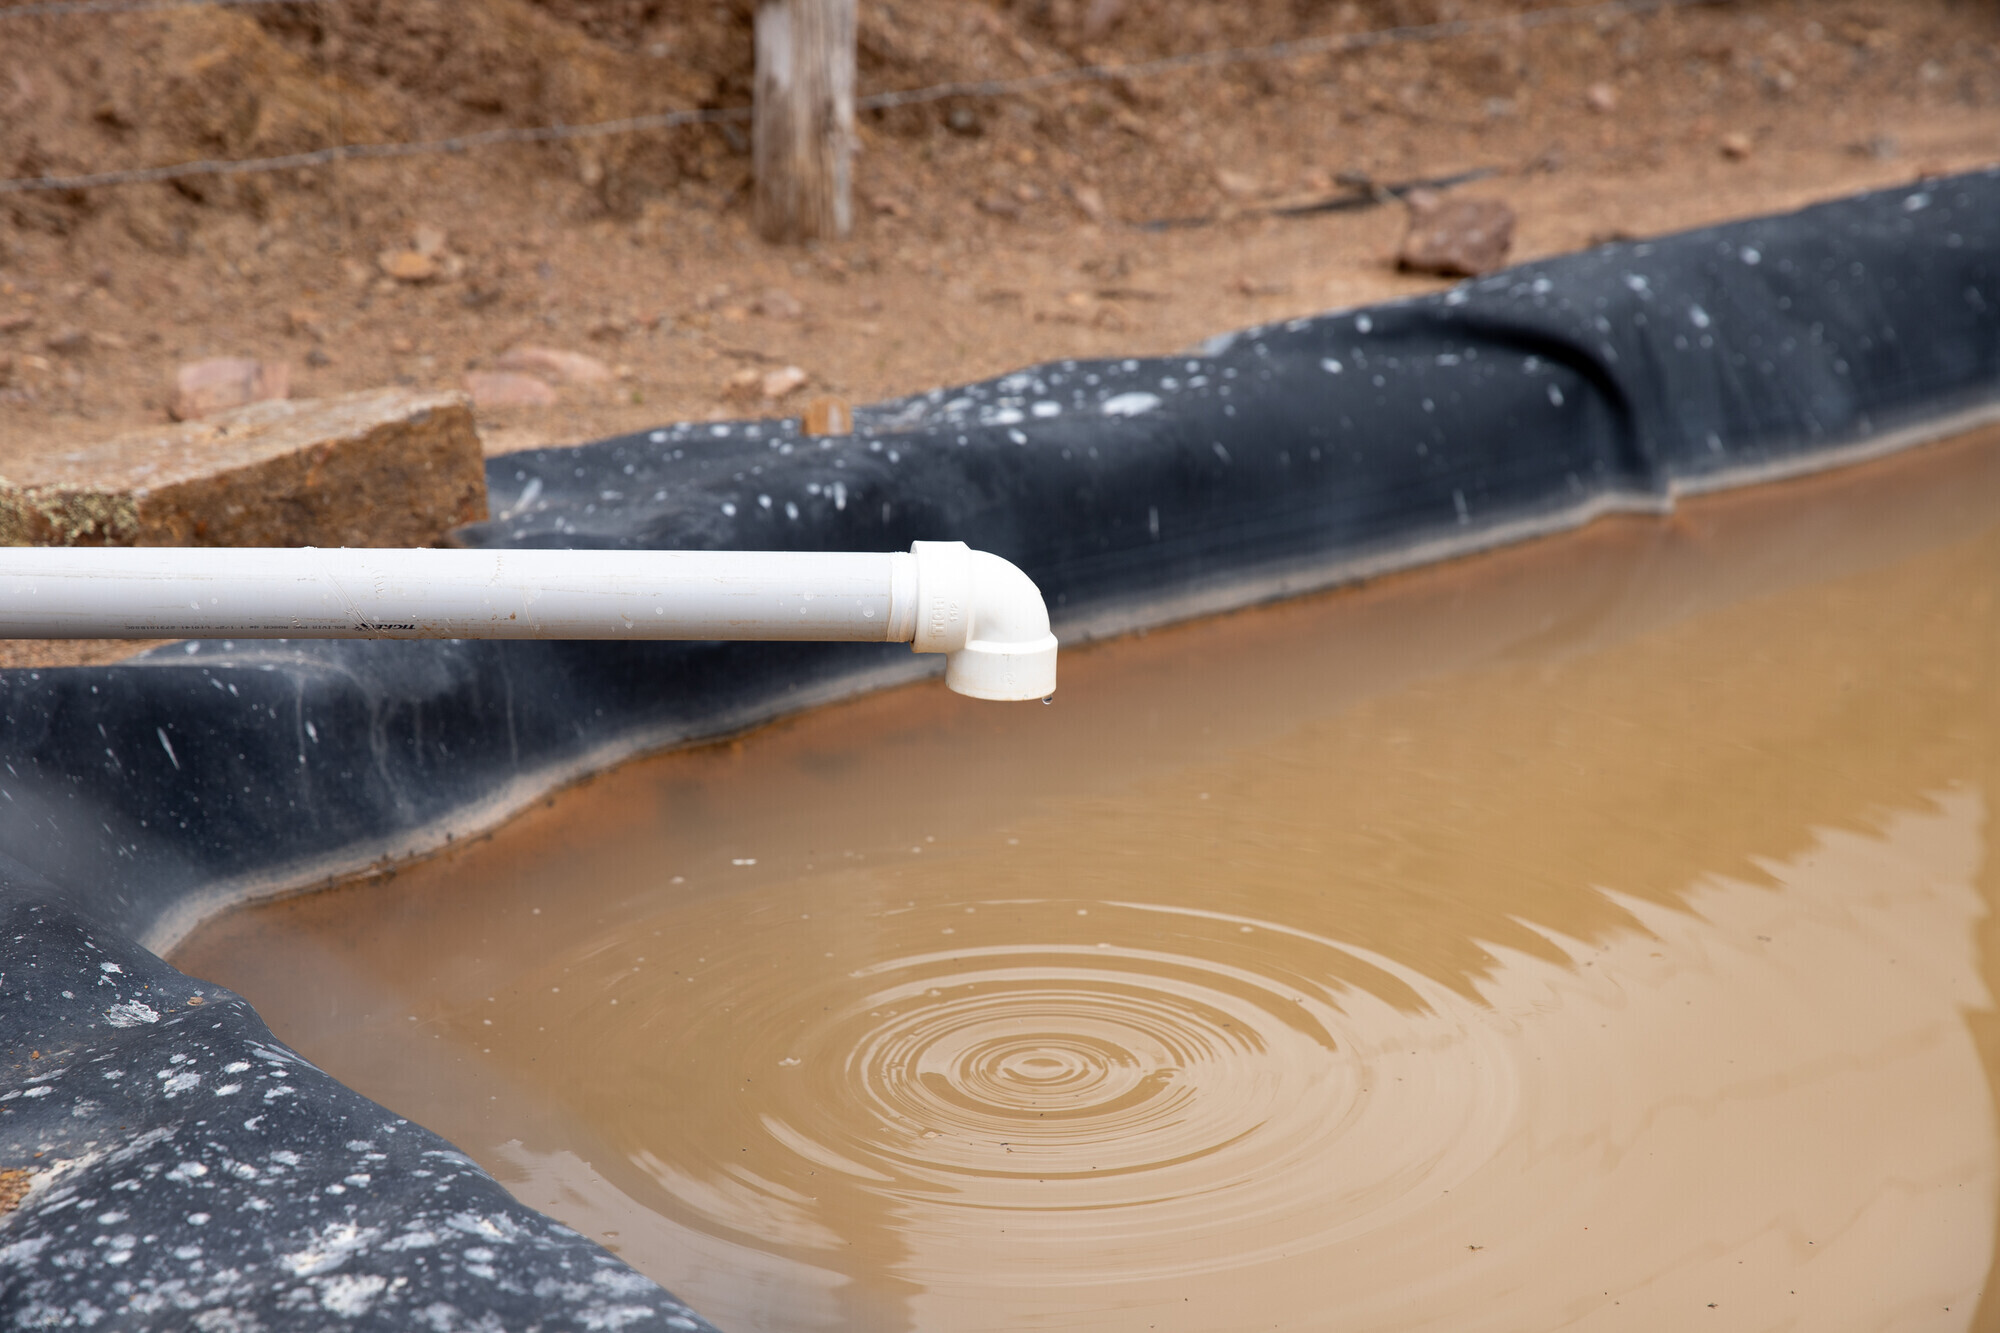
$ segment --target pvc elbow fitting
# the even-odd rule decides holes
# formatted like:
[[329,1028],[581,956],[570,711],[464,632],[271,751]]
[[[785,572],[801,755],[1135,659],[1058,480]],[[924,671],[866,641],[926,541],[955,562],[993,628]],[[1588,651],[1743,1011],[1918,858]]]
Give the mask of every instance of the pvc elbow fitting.
[[1021,701],[1046,698],[1055,691],[1058,642],[1051,632],[1046,604],[1034,583],[1013,564],[991,553],[972,551],[962,542],[915,542],[911,547],[914,569],[912,651],[946,654],[946,686],[968,697],[998,701]]

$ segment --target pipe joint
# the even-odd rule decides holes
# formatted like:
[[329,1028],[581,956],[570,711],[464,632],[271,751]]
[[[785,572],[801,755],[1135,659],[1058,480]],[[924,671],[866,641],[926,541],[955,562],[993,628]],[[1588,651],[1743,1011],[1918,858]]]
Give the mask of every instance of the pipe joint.
[[911,550],[917,567],[917,601],[912,650],[946,654],[946,686],[962,695],[989,700],[1014,701],[1045,698],[1055,691],[1058,642],[1052,634],[1045,602],[1032,580],[1010,562],[986,552],[977,552],[958,542],[914,542]]

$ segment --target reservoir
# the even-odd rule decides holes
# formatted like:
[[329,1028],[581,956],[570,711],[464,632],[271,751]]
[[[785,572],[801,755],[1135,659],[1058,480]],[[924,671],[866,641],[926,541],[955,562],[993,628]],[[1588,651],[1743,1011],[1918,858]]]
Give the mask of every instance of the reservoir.
[[520,1197],[610,1247],[725,1328],[775,1330],[1971,1329],[2000,1322],[1989,1287],[2000,1184],[1996,802],[2000,802],[2000,431],[1862,467],[1720,496],[1373,583],[1072,650],[1053,707],[980,705],[930,682],[827,708],[722,744],[626,764],[412,869],[216,918],[179,947],[176,966],[246,995],[281,1038],[349,1085],[452,1140]]

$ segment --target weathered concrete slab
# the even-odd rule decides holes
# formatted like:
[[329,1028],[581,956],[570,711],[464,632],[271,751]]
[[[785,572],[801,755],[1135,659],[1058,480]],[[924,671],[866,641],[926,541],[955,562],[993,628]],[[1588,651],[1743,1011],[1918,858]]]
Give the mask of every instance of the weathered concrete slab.
[[487,517],[483,459],[468,398],[458,393],[386,389],[321,400],[259,402],[203,420],[129,434],[11,466],[0,480],[0,545],[71,545],[408,546],[430,544],[451,528]]

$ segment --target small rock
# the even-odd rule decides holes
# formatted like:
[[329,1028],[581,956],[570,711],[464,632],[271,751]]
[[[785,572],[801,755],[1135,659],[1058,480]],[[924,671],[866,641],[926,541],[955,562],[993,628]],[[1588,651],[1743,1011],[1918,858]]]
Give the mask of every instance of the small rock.
[[840,398],[827,396],[813,398],[807,405],[802,416],[802,432],[809,436],[845,436],[853,433],[854,426],[851,406]]
[[34,324],[35,316],[31,312],[0,312],[0,335],[15,333]]
[[248,358],[211,358],[177,367],[174,394],[168,410],[172,420],[190,421],[254,402],[287,398],[289,394],[289,367],[283,362],[268,363]]
[[1068,187],[1067,192],[1079,211],[1091,222],[1100,223],[1105,219],[1106,211],[1103,196],[1099,190],[1087,184],[1079,184]]
[[91,334],[85,330],[72,328],[63,330],[46,339],[45,344],[47,350],[64,357],[77,357],[85,355],[91,350],[93,342]]
[[320,346],[315,346],[307,350],[304,359],[307,365],[312,368],[323,368],[333,364],[334,358]]
[[1092,0],[1084,14],[1080,28],[1080,34],[1084,41],[1092,42],[1100,40],[1119,24],[1125,13],[1125,0]]
[[1282,280],[1256,279],[1244,275],[1238,277],[1234,285],[1236,290],[1242,295],[1252,297],[1263,297],[1285,295],[1291,292],[1291,283]]
[[775,401],[782,399],[805,385],[809,377],[803,369],[793,364],[766,372],[761,378],[760,387],[764,398]]
[[554,382],[585,384],[609,382],[614,377],[611,368],[605,362],[587,354],[534,345],[525,345],[509,350],[495,362],[497,369],[526,373]]
[[1443,198],[1430,191],[1413,191],[1405,200],[1410,216],[1409,228],[1399,255],[1399,265],[1403,270],[1450,276],[1476,276],[1503,267],[1510,249],[1516,217],[1510,206],[1496,200]]
[[1021,211],[1021,204],[1010,195],[996,192],[980,197],[976,206],[982,211],[995,216],[1010,219],[1019,218]]
[[870,202],[878,213],[903,219],[911,217],[911,210],[908,204],[898,197],[887,194],[876,194]]
[[441,271],[438,258],[413,249],[382,251],[377,257],[377,264],[385,276],[399,283],[418,284],[433,281]]
[[1216,173],[1216,181],[1225,194],[1235,198],[1248,198],[1260,192],[1261,184],[1256,178],[1247,174],[1227,169],[1219,169]]
[[407,336],[399,334],[391,337],[389,345],[391,352],[400,355],[409,355],[415,351],[415,342]]
[[463,381],[464,389],[472,396],[475,406],[482,409],[513,407],[543,407],[553,405],[557,400],[556,390],[542,379],[530,374],[502,371],[476,371],[465,374]]
[[1607,114],[1617,109],[1619,99],[1616,89],[1607,83],[1599,82],[1591,85],[1586,93],[1586,102],[1590,109],[1601,114]]
[[293,336],[304,336],[319,339],[323,338],[325,332],[323,315],[309,307],[292,307],[286,314],[286,331]]
[[1719,148],[1723,155],[1732,160],[1742,160],[1748,157],[1755,146],[1749,135],[1741,132],[1730,132],[1723,135],[1719,141]]
[[788,321],[801,319],[805,312],[803,306],[795,296],[781,288],[770,288],[763,292],[753,304],[753,309],[759,314],[769,318]]
[[725,382],[723,391],[726,398],[739,401],[750,401],[759,396],[761,384],[762,373],[750,366],[733,372]]
[[441,229],[429,224],[418,224],[412,231],[410,249],[420,255],[437,260],[444,254],[446,243],[446,233]]

